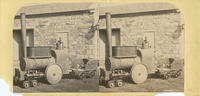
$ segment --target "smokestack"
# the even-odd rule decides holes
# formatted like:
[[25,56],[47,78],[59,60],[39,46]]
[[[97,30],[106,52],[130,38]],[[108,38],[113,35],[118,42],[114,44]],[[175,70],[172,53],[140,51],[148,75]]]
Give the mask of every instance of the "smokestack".
[[106,26],[107,34],[107,38],[108,42],[107,42],[109,51],[108,54],[109,52],[109,57],[112,57],[112,41],[111,37],[112,35],[111,22],[111,13],[107,12],[106,15]]
[[26,43],[27,39],[26,41],[26,14],[24,13],[19,14],[21,15],[21,29],[22,35],[21,33],[22,37],[23,51],[23,55],[25,59],[27,56],[27,52]]

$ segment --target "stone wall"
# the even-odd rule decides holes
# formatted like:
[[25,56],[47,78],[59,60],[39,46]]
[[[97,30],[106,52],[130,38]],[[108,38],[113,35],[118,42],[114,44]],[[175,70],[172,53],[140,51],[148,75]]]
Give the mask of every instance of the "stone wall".
[[[181,21],[181,14],[176,12],[176,11],[166,11],[161,12],[153,12],[129,14],[119,15],[113,15],[111,20],[112,28],[120,28],[120,32],[121,46],[123,46],[140,45],[143,38],[145,32],[155,32],[155,51],[156,63],[158,63],[160,59],[161,60],[168,58],[179,58],[184,56],[180,53],[184,51],[179,49],[184,46],[179,42],[185,42],[180,38],[183,33]],[[105,17],[102,16],[99,23],[100,27],[100,29],[105,29]],[[184,37],[183,35],[182,38]]]
[[[162,12],[157,12],[135,13],[131,14],[113,15],[111,20],[112,28],[120,28],[120,32],[121,46],[140,45],[145,32],[155,32],[155,55],[157,63],[161,60],[168,58],[178,58],[182,57],[183,50],[179,49],[185,46],[181,45],[183,41],[183,35],[181,14],[175,11],[160,11]],[[34,31],[34,46],[50,46],[55,47],[57,35],[56,32],[69,32],[69,46],[67,52],[70,57],[70,62],[76,59],[85,58],[93,59],[97,56],[96,52],[97,52],[96,40],[97,40],[95,33],[91,29],[91,27],[94,22],[94,15],[88,11],[82,11],[84,12],[59,13],[43,15],[37,15],[27,16],[27,28],[32,28]],[[99,22],[99,29],[105,29],[105,17],[101,16]],[[14,29],[20,29],[20,18],[16,18],[14,21]]]
[[[70,61],[73,61],[74,59],[85,58],[94,58],[96,54],[94,53],[96,52],[95,44],[94,42],[96,41],[95,37],[92,35],[90,35],[94,33],[92,32],[91,31],[91,27],[94,21],[93,13],[91,13],[89,11],[85,11],[81,12],[61,13],[38,15],[34,15],[28,16],[27,14],[26,24],[27,28],[30,28],[34,30],[34,46],[49,46],[54,47],[56,46],[56,42],[57,36],[56,32],[68,32],[69,34],[69,42],[68,40],[69,46],[66,52],[69,54],[70,58],[69,57]],[[14,21],[14,29],[20,29],[20,19],[21,18],[17,17],[16,18]]]

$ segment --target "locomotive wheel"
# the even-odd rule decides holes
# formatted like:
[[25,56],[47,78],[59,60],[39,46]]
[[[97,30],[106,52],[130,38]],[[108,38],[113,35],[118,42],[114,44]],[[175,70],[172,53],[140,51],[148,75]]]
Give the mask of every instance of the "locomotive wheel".
[[62,74],[63,76],[62,71],[62,70],[59,65],[54,64],[52,65],[48,65],[45,71],[45,75],[47,80],[49,84],[57,84],[62,78]]
[[180,75],[178,74],[176,74],[175,77],[176,78]]
[[111,81],[108,81],[107,86],[110,88],[114,88],[115,86],[115,84],[113,80],[109,80]]
[[119,87],[123,86],[123,81],[121,80],[117,80],[116,83],[117,86]]
[[144,83],[142,82],[146,81],[148,75],[147,70],[147,68],[142,64],[136,64],[138,65],[133,65],[132,69],[131,67],[131,71],[130,74],[131,72],[131,77],[134,83],[139,84],[140,83]]
[[31,83],[32,86],[34,87],[38,86],[38,81],[36,80],[32,80]]
[[168,75],[164,75],[164,79],[168,79],[170,77]]
[[79,75],[79,79],[81,80],[85,78],[85,77],[84,73],[83,73]]
[[28,81],[23,81],[23,87],[25,88],[29,88],[30,86],[30,82]]

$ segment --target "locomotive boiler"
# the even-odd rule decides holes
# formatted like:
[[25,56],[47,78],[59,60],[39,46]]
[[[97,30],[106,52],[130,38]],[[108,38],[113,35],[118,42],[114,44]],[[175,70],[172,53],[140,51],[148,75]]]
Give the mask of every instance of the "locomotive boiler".
[[152,73],[157,70],[156,69],[154,63],[154,56],[153,49],[147,44],[145,44],[145,41],[142,45],[130,46],[112,46],[111,35],[112,37],[111,24],[111,15],[110,13],[106,13],[106,23],[107,37],[108,43],[107,41],[108,49],[108,57],[106,58],[105,67],[100,68],[99,83],[101,84],[105,84],[109,87],[111,88],[116,86],[120,86],[119,87],[123,85],[123,79],[128,76],[129,77],[131,77],[132,81],[137,84],[139,83],[143,83],[147,78],[149,73]]

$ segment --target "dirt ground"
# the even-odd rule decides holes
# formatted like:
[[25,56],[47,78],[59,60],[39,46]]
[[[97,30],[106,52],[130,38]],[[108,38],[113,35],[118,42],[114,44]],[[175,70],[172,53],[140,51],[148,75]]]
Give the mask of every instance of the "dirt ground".
[[168,80],[164,80],[160,78],[148,78],[148,80],[141,84],[133,84],[129,77],[125,81],[124,86],[120,87],[110,88],[108,88],[102,85],[99,86],[98,83],[98,78],[96,77],[89,79],[85,79],[81,80],[64,78],[61,81],[61,82],[55,85],[50,85],[46,83],[42,83],[37,87],[32,87],[25,89],[18,86],[14,86],[14,92],[53,92],[74,92],[78,91],[82,92],[86,91],[95,92],[93,91],[110,92],[167,92],[171,91],[176,92],[183,92],[184,90],[184,83],[183,76],[181,76],[177,78],[169,78]]
[[171,68],[174,69],[182,69],[181,74],[178,78],[170,78],[166,80],[164,80],[161,78],[159,78],[152,74],[153,75],[149,75],[149,77],[144,83],[140,84],[133,84],[133,83],[130,78],[127,78],[124,80],[125,82],[124,86],[120,87],[111,88],[107,88],[104,86],[99,86],[99,91],[104,92],[183,92],[184,90],[184,65],[183,60],[178,61],[174,62]]
[[183,92],[184,90],[184,82],[183,77],[178,77],[180,78],[169,78],[168,80],[164,80],[159,78],[149,78],[148,80],[141,84],[133,84],[132,81],[129,81],[125,82],[124,86],[120,87],[111,88],[107,88],[104,86],[99,86],[99,91],[104,92]]
[[92,78],[86,78],[82,80],[80,80],[72,78],[67,78],[70,76],[63,76],[63,78],[58,84],[52,85],[51,85],[46,82],[44,82],[44,81],[39,84],[39,86],[35,87],[30,87],[26,89],[24,88],[18,87],[20,86],[15,86],[13,87],[13,91],[18,93],[18,92],[22,93],[21,92],[27,93],[34,92],[78,92],[76,91],[85,92],[89,92],[87,91],[91,92],[98,91],[99,86],[98,88],[99,83],[98,85],[98,80],[97,76],[96,76]]

